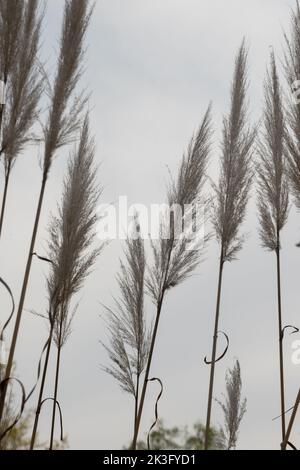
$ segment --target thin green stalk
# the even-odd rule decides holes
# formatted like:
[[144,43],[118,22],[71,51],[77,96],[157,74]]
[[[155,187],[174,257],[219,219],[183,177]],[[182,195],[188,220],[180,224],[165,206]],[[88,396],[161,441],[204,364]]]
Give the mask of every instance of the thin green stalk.
[[219,274],[217,296],[216,309],[213,342],[212,351],[210,372],[210,376],[208,398],[207,413],[205,435],[205,442],[204,446],[205,450],[208,450],[209,443],[210,427],[211,416],[213,396],[214,379],[217,344],[218,329],[220,312],[220,305],[222,288],[223,270],[224,265],[223,256],[223,250],[222,248],[220,257]]

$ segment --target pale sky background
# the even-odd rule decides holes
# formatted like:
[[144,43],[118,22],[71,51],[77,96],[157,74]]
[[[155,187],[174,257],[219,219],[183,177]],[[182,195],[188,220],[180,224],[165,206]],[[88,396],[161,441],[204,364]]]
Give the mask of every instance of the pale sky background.
[[[87,50],[83,83],[92,93],[90,101],[92,127],[97,143],[97,159],[101,164],[99,180],[104,187],[102,202],[117,201],[119,195],[127,195],[130,202],[147,204],[164,201],[168,167],[175,172],[191,137],[201,120],[209,101],[213,100],[214,142],[210,173],[215,176],[218,167],[220,134],[223,115],[228,109],[234,57],[244,35],[250,47],[249,62],[251,120],[255,121],[261,116],[262,86],[271,44],[279,60],[282,56],[283,29],[288,29],[292,0],[131,0],[97,0],[92,22],[87,38]],[[220,326],[230,337],[230,349],[224,360],[216,365],[215,396],[221,398],[226,370],[238,356],[241,363],[244,393],[248,400],[248,409],[241,427],[238,449],[278,449],[280,442],[280,421],[271,419],[280,414],[277,325],[275,256],[261,250],[257,232],[258,225],[254,194],[243,229],[249,236],[239,260],[225,266]],[[116,295],[116,279],[122,244],[115,240],[103,253],[80,295],[81,302],[74,323],[73,333],[63,351],[59,397],[64,417],[64,426],[71,449],[117,449],[129,443],[132,436],[133,399],[121,391],[113,379],[100,370],[100,364],[107,364],[107,357],[98,340],[105,340],[101,303],[112,305],[112,294]],[[199,420],[205,423],[209,372],[202,359],[210,353],[215,308],[218,259],[218,245],[213,240],[209,246],[206,259],[193,278],[169,293],[164,308],[151,373],[164,381],[164,392],[158,412],[167,425],[190,425]],[[41,176],[37,150],[33,148],[16,163],[9,194],[8,212],[0,247],[1,276],[10,284],[18,301]],[[300,217],[293,208],[283,235],[282,263],[284,324],[299,324],[299,277],[300,251],[294,247],[300,236]],[[37,360],[47,333],[45,322],[25,311],[16,356],[18,374],[28,389],[35,380]],[[56,159],[50,176],[36,249],[43,255],[47,245],[47,222],[60,197],[61,181],[66,168],[67,152],[62,152]],[[43,54],[49,69],[53,70],[63,4],[62,0],[51,0],[48,4],[43,36]],[[25,307],[44,313],[46,265],[34,260]],[[299,386],[300,365],[293,365],[291,344],[299,335],[285,339],[286,379],[286,406],[292,406]],[[150,385],[141,430],[141,437],[147,432],[153,419],[157,385]],[[50,430],[50,403],[43,410],[40,429],[40,440],[47,440]],[[1,322],[6,317],[9,307],[6,293],[1,289]],[[298,447],[300,439],[300,416],[291,439]],[[213,423],[217,426],[223,422],[220,411],[214,404]],[[53,391],[53,377],[49,377],[47,395]],[[31,408],[37,403],[35,396],[30,403]],[[147,314],[152,317],[154,310],[150,307]]]

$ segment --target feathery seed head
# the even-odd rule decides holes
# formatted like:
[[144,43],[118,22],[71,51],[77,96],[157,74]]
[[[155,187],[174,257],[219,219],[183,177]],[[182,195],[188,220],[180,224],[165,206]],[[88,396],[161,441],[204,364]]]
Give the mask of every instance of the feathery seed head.
[[[177,179],[171,182],[168,191],[168,205],[173,211],[161,220],[159,241],[152,243],[152,249],[154,262],[147,279],[147,288],[154,302],[159,303],[165,291],[177,285],[186,279],[200,262],[204,240],[197,242],[197,236],[203,227],[204,220],[198,220],[194,239],[196,243],[191,250],[190,236],[194,220],[186,210],[186,206],[192,207],[200,203],[205,203],[202,193],[203,185],[206,179],[206,171],[210,152],[212,128],[211,123],[211,107],[209,106],[201,125],[196,135],[192,140],[188,148],[187,154],[183,156]],[[180,232],[180,237],[174,236]]]
[[83,53],[84,39],[90,19],[92,10],[89,8],[90,0],[65,0],[65,6],[63,23],[60,42],[60,50],[55,80],[52,95],[52,100],[47,123],[45,129],[44,177],[47,177],[55,151],[59,148],[73,140],[74,134],[78,129],[80,124],[80,114],[86,101],[83,95],[74,98],[70,106],[70,100],[81,75],[81,65],[83,57]]
[[[116,379],[123,390],[134,395],[136,391],[134,376],[140,376],[145,367],[148,357],[151,329],[147,327],[144,308],[144,294],[146,261],[144,243],[140,235],[136,237],[127,239],[125,247],[125,263],[121,262],[120,272],[117,278],[120,292],[120,299],[115,301],[115,307],[112,309],[106,308],[108,315],[108,330],[110,338],[110,342],[109,346],[103,345],[107,352],[111,362],[110,367],[103,367],[103,370],[108,373]],[[137,234],[139,224],[138,217],[136,214],[135,219],[135,225]]]
[[27,143],[33,140],[30,130],[37,119],[38,111],[38,105],[43,89],[42,79],[40,75],[37,55],[39,49],[41,25],[44,13],[39,11],[39,4],[37,0],[29,0],[26,2],[19,2],[24,4],[22,22],[19,28],[18,35],[20,38],[20,44],[16,53],[12,64],[8,81],[7,88],[5,110],[3,118],[3,125],[2,146],[1,150],[4,154],[4,162],[6,173],[9,171],[18,155],[21,153]]
[[287,221],[289,202],[289,195],[287,169],[286,132],[285,120],[283,111],[282,94],[280,86],[274,54],[272,52],[270,70],[268,71],[265,83],[265,101],[263,123],[263,130],[259,140],[258,153],[259,157],[258,168],[258,181],[259,185],[258,194],[258,204],[260,224],[260,236],[262,241],[262,245],[269,250],[273,251],[280,247],[279,234]]
[[[286,139],[288,154],[288,171],[290,183],[290,189],[295,201],[297,208],[300,209],[300,100],[296,97],[299,95],[300,65],[300,9],[298,1],[297,6],[292,14],[290,39],[286,34],[285,37],[286,48],[285,57],[285,72],[289,90],[287,105],[287,119],[289,132],[286,133]],[[295,97],[295,91],[297,96]]]
[[[70,326],[69,312],[71,299],[80,289],[83,283],[90,272],[102,247],[92,250],[92,244],[95,238],[96,212],[96,207],[100,192],[96,183],[96,169],[94,165],[94,158],[95,150],[93,141],[90,137],[88,116],[86,115],[78,147],[71,156],[66,177],[64,183],[64,188],[62,200],[57,217],[52,218],[50,226],[49,257],[52,261],[50,273],[47,281],[50,307],[50,321],[55,320],[55,331],[58,332],[60,321],[63,322],[63,342],[65,342]],[[58,339],[57,333],[54,338]]]
[[213,207],[212,221],[217,239],[222,248],[222,262],[235,260],[237,254],[242,248],[244,237],[239,234],[240,227],[245,217],[246,209],[248,201],[252,178],[252,148],[256,132],[247,125],[248,113],[248,105],[246,100],[247,82],[247,52],[244,40],[236,57],[234,75],[231,91],[231,105],[229,115],[224,118],[223,125],[223,133],[221,167],[218,185],[213,184],[215,196]]

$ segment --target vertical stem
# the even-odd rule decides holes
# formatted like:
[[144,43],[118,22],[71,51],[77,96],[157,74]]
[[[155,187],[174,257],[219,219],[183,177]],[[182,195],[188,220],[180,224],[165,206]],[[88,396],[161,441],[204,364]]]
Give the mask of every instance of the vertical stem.
[[1,135],[2,127],[3,115],[3,111],[4,105],[2,104],[0,104],[0,137]]
[[139,395],[139,391],[140,375],[141,374],[137,373],[136,387],[135,402],[135,406],[134,423],[134,436],[135,434],[137,422],[138,411]]
[[38,400],[33,428],[30,445],[30,450],[33,450],[34,448],[36,436],[41,408],[41,404],[42,402],[45,383],[46,378],[47,374],[49,360],[52,341],[53,329],[53,324],[52,324],[49,336],[49,342],[47,348],[45,360],[43,369],[43,373],[41,383]]
[[[5,104],[4,103],[0,103],[0,133],[1,145],[1,149],[2,147],[2,131],[3,117]],[[4,86],[3,93],[5,94],[6,81],[4,81]],[[1,98],[3,99],[3,95],[2,98],[0,95],[0,99]]]
[[55,427],[55,420],[56,414],[57,400],[58,384],[59,378],[60,360],[62,344],[62,337],[63,317],[63,313],[61,310],[61,315],[59,329],[59,335],[57,347],[57,357],[56,368],[55,383],[53,407],[52,416],[51,433],[49,450],[53,450],[54,431]]
[[131,446],[132,450],[136,450],[137,439],[143,410],[144,403],[148,382],[153,353],[156,339],[157,333],[161,312],[163,301],[163,296],[157,306],[157,311],[155,323],[152,336],[147,364],[141,395],[137,417],[135,431],[133,441]]
[[141,395],[138,413],[137,415],[136,426],[132,444],[131,447],[132,450],[136,450],[136,447],[139,430],[143,409],[144,403],[148,382],[154,348],[158,329],[161,312],[165,293],[167,280],[174,243],[174,222],[170,221],[171,226],[172,230],[172,235],[170,239],[170,243],[169,247],[167,260],[164,275],[162,284],[160,297],[157,303],[157,309],[155,322],[153,331],[151,341],[147,363]]
[[[3,139],[2,138],[2,132],[3,118],[5,106],[5,102],[1,102],[3,103],[0,103],[0,144],[1,152],[3,151],[2,144]],[[4,72],[4,76],[2,81],[2,75],[0,78],[1,82],[3,83],[2,96],[0,96],[1,100],[5,101],[6,87],[8,78],[7,76],[7,72]]]
[[[135,403],[134,423],[134,436],[135,434],[137,422],[138,409],[139,397],[139,393],[140,373],[140,350],[138,346],[137,357],[137,373],[136,384]],[[139,334],[140,336],[140,332],[139,330]],[[139,341],[138,344],[140,344]]]
[[5,182],[3,195],[2,202],[0,218],[0,237],[1,239],[3,224],[4,218],[6,205],[8,188],[10,176],[11,166],[11,160],[8,165],[8,167],[5,173]]
[[280,388],[281,410],[281,421],[282,439],[283,443],[285,436],[285,396],[284,373],[284,360],[283,353],[282,318],[281,290],[281,279],[280,256],[280,244],[279,233],[278,235],[278,245],[276,250],[277,266],[277,286],[278,308],[278,322],[279,344],[279,350],[280,372]]
[[[5,375],[5,379],[9,378],[11,373],[18,336],[24,304],[31,269],[32,259],[39,223],[43,201],[45,190],[47,180],[45,174],[42,181],[36,214],[35,219],[31,241],[28,255],[26,268],[24,276],[21,294],[16,318],[10,350]],[[7,382],[1,387],[0,402],[0,423],[2,418],[7,390]]]
[[287,442],[288,444],[289,439],[294,423],[297,413],[300,402],[300,388],[295,402],[295,404],[292,413],[284,439],[282,443],[281,448],[282,450],[286,450]]
[[215,365],[217,346],[217,341],[219,318],[220,310],[220,306],[222,286],[223,268],[224,264],[223,257],[223,250],[221,250],[219,270],[218,288],[217,295],[216,309],[213,342],[212,351],[209,386],[208,398],[207,413],[205,435],[205,444],[204,446],[205,450],[208,450],[209,443],[210,427],[211,415],[213,395],[214,379]]

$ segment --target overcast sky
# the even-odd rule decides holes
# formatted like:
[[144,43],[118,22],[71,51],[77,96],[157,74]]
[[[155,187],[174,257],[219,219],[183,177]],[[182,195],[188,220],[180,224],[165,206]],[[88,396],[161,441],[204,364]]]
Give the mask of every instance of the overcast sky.
[[[228,108],[234,57],[244,35],[249,46],[249,99],[253,123],[261,116],[262,87],[271,44],[279,60],[282,56],[283,31],[288,29],[292,0],[131,0],[97,0],[92,22],[88,35],[83,85],[91,91],[90,105],[92,126],[97,142],[97,159],[101,164],[99,180],[104,187],[102,202],[115,202],[121,194],[128,196],[129,202],[149,204],[164,201],[168,167],[175,172],[191,137],[201,120],[209,101],[213,101],[214,143],[210,172],[215,177],[218,166],[222,117]],[[238,356],[241,363],[244,393],[248,400],[248,409],[241,427],[238,449],[278,449],[280,442],[280,420],[272,421],[280,412],[277,327],[275,258],[261,249],[257,233],[258,226],[254,193],[243,229],[249,236],[238,261],[225,266],[220,326],[230,337],[230,348],[224,360],[216,365],[215,398],[223,393],[226,370]],[[101,303],[112,305],[112,294],[116,295],[116,276],[122,244],[115,240],[103,253],[80,295],[80,305],[74,323],[73,333],[63,351],[59,399],[63,410],[65,431],[72,449],[116,449],[128,444],[132,436],[133,399],[119,390],[117,384],[100,370],[100,364],[107,364],[107,357],[98,340],[105,340]],[[190,425],[199,420],[205,423],[209,370],[203,361],[204,355],[210,355],[216,296],[218,260],[218,245],[212,240],[207,251],[206,259],[193,278],[169,293],[164,308],[151,373],[164,381],[164,392],[158,412],[167,425]],[[10,284],[17,300],[19,295],[41,176],[37,150],[32,148],[16,163],[9,195],[7,217],[0,248],[2,277]],[[34,260],[16,359],[18,373],[28,388],[35,380],[35,365],[47,334],[46,323],[28,313],[31,308],[45,314],[45,277],[48,267]],[[284,324],[300,325],[299,310],[299,279],[300,251],[294,247],[300,236],[300,216],[292,208],[287,226],[284,230],[282,255]],[[47,225],[50,211],[54,211],[60,196],[61,182],[66,167],[67,151],[63,151],[56,159],[50,176],[36,250],[43,255],[47,246]],[[51,0],[48,4],[43,36],[43,56],[51,70],[55,62],[63,0]],[[286,406],[292,406],[299,386],[300,365],[293,365],[291,344],[299,335],[285,339],[286,377]],[[155,384],[149,387],[141,430],[143,436],[152,422],[157,389]],[[50,404],[42,412],[40,440],[48,439],[50,424]],[[1,292],[1,322],[5,317],[9,307],[5,292]],[[300,440],[300,416],[291,439],[297,446]],[[220,411],[214,404],[213,423],[217,426],[223,422]],[[53,378],[48,381],[47,394],[53,393]],[[150,304],[147,314],[152,318],[153,310]],[[35,405],[36,396],[29,405]]]

